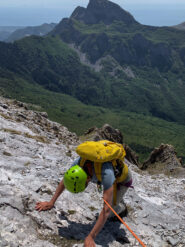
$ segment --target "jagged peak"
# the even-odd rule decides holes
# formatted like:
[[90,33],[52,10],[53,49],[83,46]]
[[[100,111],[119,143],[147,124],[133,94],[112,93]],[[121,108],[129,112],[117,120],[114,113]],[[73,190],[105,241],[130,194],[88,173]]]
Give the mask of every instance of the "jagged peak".
[[79,7],[76,8],[72,14],[71,17],[72,18],[82,21],[87,24],[96,24],[100,22],[102,22],[108,25],[109,24],[116,20],[125,22],[126,24],[130,24],[137,23],[136,21],[131,14],[123,9],[118,5],[110,1],[106,0],[90,0],[88,5],[87,8]]

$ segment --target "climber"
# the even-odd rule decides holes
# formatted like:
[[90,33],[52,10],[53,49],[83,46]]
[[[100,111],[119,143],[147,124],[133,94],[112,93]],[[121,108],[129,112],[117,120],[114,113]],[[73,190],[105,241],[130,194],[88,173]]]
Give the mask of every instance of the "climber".
[[[123,196],[126,192],[129,187],[132,187],[132,177],[127,165],[123,163],[120,175],[119,173],[117,164],[115,168],[115,163],[112,158],[114,156],[117,158],[118,152],[115,150],[116,156],[113,154],[110,161],[106,161],[101,163],[100,167],[100,171],[101,175],[98,174],[96,161],[92,154],[97,152],[94,149],[94,142],[90,142],[90,148],[85,146],[85,150],[91,154],[84,155],[84,149],[81,154],[81,148],[83,149],[87,142],[78,146],[81,147],[76,151],[81,156],[75,160],[70,169],[65,172],[63,180],[59,184],[54,195],[50,201],[46,202],[38,202],[35,208],[39,211],[49,210],[54,207],[54,205],[57,199],[65,189],[73,193],[83,192],[90,182],[97,183],[98,187],[103,186],[103,197],[110,205],[114,204],[114,210],[121,216],[125,210],[125,206],[123,202]],[[94,240],[104,225],[108,218],[113,219],[114,217],[108,206],[105,203],[98,218],[96,223],[93,228],[89,234],[86,238],[84,244],[85,247],[95,247],[95,243]],[[114,144],[108,141],[104,140],[104,142],[100,141],[99,140],[98,145],[106,144],[106,148],[109,148],[109,142],[113,151]],[[108,151],[105,151],[101,149],[100,152],[103,157],[102,152],[105,152],[106,157],[103,161],[107,159],[107,155]],[[121,144],[116,144],[120,148]],[[120,160],[116,158],[116,163]],[[123,147],[120,149],[124,151]],[[125,156],[123,153],[120,155]],[[97,147],[97,141],[96,143],[96,149]],[[117,178],[121,178],[121,181]],[[91,157],[91,160],[88,158]]]

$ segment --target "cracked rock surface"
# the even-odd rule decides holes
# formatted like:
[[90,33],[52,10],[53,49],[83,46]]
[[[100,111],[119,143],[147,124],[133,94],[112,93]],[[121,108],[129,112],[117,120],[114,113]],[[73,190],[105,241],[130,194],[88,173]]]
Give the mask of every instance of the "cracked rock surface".
[[[66,128],[57,123],[49,121],[46,114],[31,111],[24,105],[19,102],[14,102],[0,98],[0,247],[52,247],[56,246],[69,247],[71,246],[82,247],[84,238],[87,236],[94,224],[103,204],[101,197],[97,190],[96,185],[90,184],[84,193],[77,195],[73,195],[66,191],[62,195],[58,200],[52,210],[38,213],[35,209],[35,202],[49,200],[54,192],[58,183],[62,178],[65,171],[77,156],[75,152],[75,147],[78,143],[78,138],[74,133],[70,133]],[[133,175],[134,183],[134,189],[129,189],[124,199],[129,213],[123,219],[129,226],[141,239],[148,247],[166,247],[170,246],[185,247],[185,180],[182,176],[171,177],[164,174],[155,174],[151,175],[147,171],[143,171],[127,161]],[[96,246],[113,247],[118,247],[122,246],[129,247],[140,245],[121,223],[108,221],[96,239]]]

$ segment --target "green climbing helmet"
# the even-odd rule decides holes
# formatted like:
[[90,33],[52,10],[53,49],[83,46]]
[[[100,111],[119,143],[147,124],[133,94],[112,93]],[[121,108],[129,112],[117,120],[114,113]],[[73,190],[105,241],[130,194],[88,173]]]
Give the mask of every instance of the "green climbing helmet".
[[78,193],[84,191],[86,187],[87,175],[85,171],[78,165],[75,165],[65,172],[64,179],[64,185],[67,190],[73,193]]

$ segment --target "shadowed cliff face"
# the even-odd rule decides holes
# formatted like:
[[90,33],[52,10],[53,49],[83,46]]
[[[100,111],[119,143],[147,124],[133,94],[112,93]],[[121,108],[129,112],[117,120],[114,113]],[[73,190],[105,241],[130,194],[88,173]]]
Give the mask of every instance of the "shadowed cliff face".
[[73,18],[77,20],[82,21],[87,24],[96,24],[100,22],[102,22],[107,25],[112,23],[114,20],[126,22],[124,23],[129,24],[137,23],[133,17],[131,15],[116,4],[107,0],[90,0],[89,4],[88,4],[87,8],[77,7],[73,13],[72,12],[71,18]]

